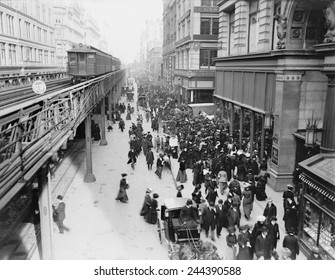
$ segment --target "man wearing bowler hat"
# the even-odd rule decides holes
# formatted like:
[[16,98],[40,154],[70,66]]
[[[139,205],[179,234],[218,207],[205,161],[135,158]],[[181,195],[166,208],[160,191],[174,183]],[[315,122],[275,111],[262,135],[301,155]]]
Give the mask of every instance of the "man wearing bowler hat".
[[291,258],[292,260],[296,260],[296,256],[299,255],[299,247],[298,240],[294,235],[295,230],[292,226],[288,231],[288,235],[286,235],[283,241],[283,247],[287,248],[291,250]]

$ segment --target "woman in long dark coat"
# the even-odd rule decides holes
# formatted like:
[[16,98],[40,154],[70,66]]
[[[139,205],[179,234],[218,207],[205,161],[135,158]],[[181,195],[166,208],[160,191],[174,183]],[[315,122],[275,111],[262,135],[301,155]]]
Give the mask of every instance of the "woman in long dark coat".
[[243,200],[242,201],[244,214],[246,219],[248,220],[250,219],[250,215],[253,208],[253,200],[252,193],[249,186],[247,186],[244,190],[242,194],[243,198]]
[[151,188],[147,188],[143,204],[142,208],[140,212],[140,215],[144,217],[146,220],[147,218],[147,216],[149,212],[152,201],[152,199],[150,195],[151,191],[152,192]]
[[128,175],[124,173],[122,175],[122,179],[120,181],[119,191],[117,196],[116,199],[124,203],[127,203],[129,199],[128,198],[126,190],[127,188],[128,190],[129,186],[127,182],[125,177]]
[[250,244],[249,238],[247,233],[247,229],[248,229],[246,225],[240,227],[240,232],[237,239],[238,245],[238,251],[237,260],[251,260],[250,247],[251,247]]
[[153,197],[151,204],[149,208],[149,211],[147,215],[146,216],[146,221],[151,224],[156,224],[157,222],[157,216],[158,218],[157,211],[158,203],[157,198],[159,197],[157,193],[155,193],[154,192]]

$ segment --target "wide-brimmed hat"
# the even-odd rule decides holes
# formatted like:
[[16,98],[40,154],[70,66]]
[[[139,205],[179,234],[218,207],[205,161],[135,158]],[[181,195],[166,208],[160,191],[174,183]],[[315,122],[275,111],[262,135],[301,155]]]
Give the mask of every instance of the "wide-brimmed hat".
[[257,221],[260,222],[264,222],[266,219],[266,217],[262,215],[258,215],[260,216],[257,216]]
[[158,198],[160,196],[156,193],[154,193],[153,196],[153,198]]
[[194,202],[190,199],[188,199],[186,203],[186,205],[192,205],[193,203]]
[[151,193],[152,191],[152,189],[148,187],[146,190],[147,193]]
[[121,176],[124,177],[128,175],[126,173],[122,173]]
[[231,226],[232,227],[228,227],[228,232],[230,233],[234,233],[236,230],[236,228]]
[[63,196],[62,195],[58,195],[57,198],[57,199],[62,200],[63,198]]
[[248,226],[246,225],[241,225],[239,228],[240,231],[245,230],[249,229],[248,228]]

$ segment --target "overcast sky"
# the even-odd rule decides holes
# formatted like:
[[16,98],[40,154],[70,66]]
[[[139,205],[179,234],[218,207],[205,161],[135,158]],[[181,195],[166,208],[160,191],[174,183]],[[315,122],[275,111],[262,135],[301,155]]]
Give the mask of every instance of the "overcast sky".
[[139,51],[141,34],[145,27],[145,21],[149,19],[162,18],[163,4],[163,0],[82,0],[80,1],[93,17],[100,23],[104,21],[110,26],[109,34],[106,40],[109,44],[113,53],[111,54],[121,59],[121,61],[126,63],[133,62],[136,56]]

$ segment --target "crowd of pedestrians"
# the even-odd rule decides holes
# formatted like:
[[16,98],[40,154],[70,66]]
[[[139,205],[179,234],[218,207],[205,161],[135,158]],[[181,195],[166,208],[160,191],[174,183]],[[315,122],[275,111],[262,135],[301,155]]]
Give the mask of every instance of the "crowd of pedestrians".
[[[277,244],[280,239],[279,228],[277,222],[277,208],[272,199],[266,195],[266,185],[269,178],[267,160],[260,155],[258,150],[253,150],[247,142],[237,144],[222,123],[213,119],[207,118],[205,114],[194,117],[186,104],[180,104],[164,90],[153,91],[147,90],[148,104],[146,115],[147,121],[151,120],[152,136],[150,132],[144,133],[142,126],[143,118],[137,117],[137,124],[132,123],[129,133],[130,141],[129,162],[135,169],[136,158],[143,151],[148,167],[150,171],[155,162],[154,150],[157,154],[155,174],[161,179],[164,166],[169,167],[171,157],[178,160],[179,168],[175,178],[177,183],[177,197],[181,197],[185,182],[192,179],[192,199],[196,205],[195,214],[199,230],[203,231],[206,237],[210,238],[214,241],[221,236],[223,228],[227,231],[226,240],[226,254],[225,259],[238,259],[242,260],[261,259],[295,259],[299,251],[296,235],[298,228],[298,209],[293,187],[289,186],[283,195],[284,218],[287,235],[284,237],[283,250],[280,257],[277,251]],[[157,220],[158,194],[151,195],[152,191],[149,187],[145,195],[143,206],[140,213],[148,223],[155,224]],[[248,223],[252,215],[254,200],[267,201],[263,214],[258,216],[255,224]],[[170,137],[178,139],[178,146],[170,145]],[[193,178],[187,178],[186,169],[192,169]],[[160,127],[163,127],[163,136],[158,134]],[[247,222],[241,225],[242,214]]]

